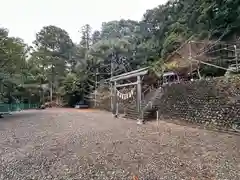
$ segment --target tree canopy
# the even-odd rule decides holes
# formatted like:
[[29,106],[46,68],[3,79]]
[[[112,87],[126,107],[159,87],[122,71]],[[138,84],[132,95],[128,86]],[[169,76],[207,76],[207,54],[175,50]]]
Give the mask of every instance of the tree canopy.
[[[172,0],[155,8],[148,10],[144,13],[141,21],[127,20],[122,19],[108,22],[103,22],[100,30],[93,30],[89,24],[84,25],[80,30],[81,34],[78,43],[74,43],[67,32],[60,27],[51,25],[45,26],[37,33],[32,48],[25,44],[22,39],[15,37],[9,37],[7,28],[0,28],[0,62],[1,70],[0,74],[1,92],[0,97],[2,101],[9,101],[11,96],[24,99],[34,96],[36,101],[61,100],[70,105],[75,103],[94,91],[95,85],[95,80],[105,79],[110,77],[110,69],[114,68],[113,75],[115,75],[142,67],[149,66],[160,66],[168,61],[168,57],[191,37],[195,42],[223,40],[228,42],[240,40],[240,0],[223,0],[219,1],[211,0]],[[218,73],[211,68],[202,67],[202,73],[214,75]]]

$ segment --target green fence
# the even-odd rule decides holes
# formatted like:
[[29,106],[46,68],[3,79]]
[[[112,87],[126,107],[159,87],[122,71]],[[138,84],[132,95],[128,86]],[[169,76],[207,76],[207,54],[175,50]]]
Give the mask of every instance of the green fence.
[[10,113],[12,112],[24,110],[31,109],[35,109],[40,105],[36,104],[28,104],[24,103],[8,104],[0,103],[0,114]]

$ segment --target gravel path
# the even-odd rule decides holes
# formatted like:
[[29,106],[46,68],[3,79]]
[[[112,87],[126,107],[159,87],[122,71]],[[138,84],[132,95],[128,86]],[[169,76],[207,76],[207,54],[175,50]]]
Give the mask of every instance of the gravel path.
[[118,119],[114,119],[109,113],[98,111],[67,109],[49,109],[47,110],[35,110],[18,113],[0,120],[0,180],[28,180],[32,179],[43,180],[49,179],[64,180],[106,180],[104,179],[124,180],[133,179],[133,175],[137,175],[139,179],[150,180],[162,179],[191,180],[209,179],[216,180],[240,180],[240,136],[231,135],[186,127],[164,122],[160,122],[157,134],[155,123],[151,123],[141,126],[137,126],[135,121],[131,120]]

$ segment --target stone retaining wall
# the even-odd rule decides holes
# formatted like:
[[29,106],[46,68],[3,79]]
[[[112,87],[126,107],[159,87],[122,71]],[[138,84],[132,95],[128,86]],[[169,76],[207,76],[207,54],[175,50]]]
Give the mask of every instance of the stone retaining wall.
[[232,129],[233,124],[240,121],[240,76],[236,76],[228,79],[224,78],[219,78],[208,80],[200,80],[192,82],[185,82],[177,84],[173,84],[165,87],[164,90],[164,94],[161,99],[157,104],[159,111],[160,115],[165,118],[182,119],[192,123],[197,123],[209,127],[214,127],[228,129]]
[[95,97],[93,94],[91,98],[92,100],[91,108],[95,108],[103,110],[111,111],[111,93],[108,86],[106,85],[107,86],[102,86],[97,89],[97,93],[96,100],[97,100],[96,107],[93,105],[95,105],[94,101]]

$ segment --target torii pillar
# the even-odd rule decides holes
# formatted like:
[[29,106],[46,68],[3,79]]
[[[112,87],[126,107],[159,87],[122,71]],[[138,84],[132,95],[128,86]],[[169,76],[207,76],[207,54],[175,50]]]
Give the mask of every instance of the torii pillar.
[[117,86],[116,88],[117,83],[118,82],[114,81],[113,92],[112,97],[113,95],[113,100],[112,113],[114,117],[117,117],[118,113],[117,107],[118,109],[117,104],[117,97],[118,99],[117,92]]
[[137,124],[143,124],[142,110],[141,106],[142,100],[142,87],[141,82],[142,84],[141,79],[141,77],[139,76],[137,76],[137,108],[138,116],[138,120]]

